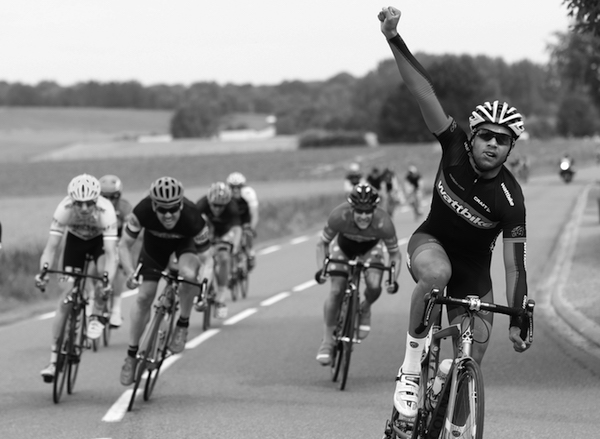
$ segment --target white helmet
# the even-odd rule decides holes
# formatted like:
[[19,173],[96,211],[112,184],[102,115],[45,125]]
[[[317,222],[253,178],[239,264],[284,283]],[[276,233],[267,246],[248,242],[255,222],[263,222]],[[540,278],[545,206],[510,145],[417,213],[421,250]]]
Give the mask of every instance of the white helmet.
[[233,172],[227,177],[226,182],[229,186],[244,186],[246,183],[246,179],[244,175],[238,172]]
[[72,179],[68,186],[68,194],[74,202],[75,201],[84,202],[97,200],[100,194],[101,186],[98,180],[94,176],[87,174],[82,174]]
[[184,191],[182,183],[171,177],[166,176],[160,178],[153,182],[150,188],[150,197],[155,204],[162,206],[173,206],[182,203],[184,196]]
[[491,123],[505,127],[511,130],[515,139],[517,139],[524,131],[524,127],[522,115],[518,113],[515,107],[511,107],[505,102],[501,103],[497,100],[492,103],[486,102],[476,107],[469,119],[469,123],[471,132],[474,132],[477,126],[484,123]]

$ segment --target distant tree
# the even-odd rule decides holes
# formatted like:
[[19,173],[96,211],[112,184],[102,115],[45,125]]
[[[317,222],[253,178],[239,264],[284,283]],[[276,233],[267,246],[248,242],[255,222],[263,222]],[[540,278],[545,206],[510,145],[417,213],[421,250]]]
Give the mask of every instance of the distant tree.
[[176,110],[171,120],[170,128],[171,134],[174,138],[209,138],[218,134],[219,128],[220,114],[217,107],[209,102],[199,103],[183,106]]
[[381,143],[408,142],[423,142],[432,141],[433,137],[429,131],[422,117],[418,104],[404,83],[392,91],[385,100],[380,111],[376,132],[378,139]]
[[600,108],[600,37],[596,37],[589,34],[583,34],[571,32],[567,34],[558,34],[558,43],[551,47],[551,65],[561,82],[561,86],[567,91],[571,92],[582,92],[589,93],[597,107]]
[[600,37],[600,3],[596,0],[564,0],[562,4],[566,4],[569,11],[568,16],[575,18],[574,31],[581,33],[587,33]]
[[571,94],[567,94],[561,104],[558,110],[556,128],[558,134],[568,137],[579,137],[590,136],[598,132],[599,125],[598,120],[599,115],[598,111],[588,96],[582,93],[575,93]]

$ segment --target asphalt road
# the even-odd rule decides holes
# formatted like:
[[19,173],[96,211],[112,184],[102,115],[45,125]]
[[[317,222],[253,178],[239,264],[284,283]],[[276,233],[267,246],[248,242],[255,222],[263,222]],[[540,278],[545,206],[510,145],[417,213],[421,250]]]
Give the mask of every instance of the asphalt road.
[[[271,243],[261,249],[256,270],[252,273],[250,297],[230,305],[230,319],[216,324],[212,332],[202,333],[199,315],[193,317],[187,349],[163,373],[151,401],[138,400],[132,412],[126,413],[121,402],[128,389],[119,384],[119,372],[127,348],[128,310],[135,296],[124,300],[125,325],[113,334],[112,345],[95,353],[89,351],[84,354],[74,395],[65,395],[59,405],[52,403],[51,386],[43,383],[38,373],[48,360],[51,319],[33,319],[0,328],[0,368],[0,438],[63,438],[68,439],[189,437],[228,438],[380,438],[389,415],[395,374],[402,360],[410,294],[414,285],[404,266],[400,278],[400,293],[391,296],[384,293],[374,309],[371,335],[354,351],[347,388],[343,393],[330,380],[329,369],[319,366],[314,359],[321,337],[322,304],[329,285],[314,285],[316,231],[303,237]],[[535,344],[526,354],[515,354],[507,338],[508,318],[498,316],[483,366],[486,408],[485,438],[595,438],[600,424],[597,415],[600,368],[598,358],[572,341],[556,322],[547,305],[551,287],[547,285],[557,241],[573,210],[578,194],[587,183],[583,177],[566,186],[552,176],[532,180],[525,188],[528,205],[528,271],[531,293],[542,306],[537,310]],[[505,303],[500,240],[494,258],[493,272],[497,302]],[[396,216],[397,231],[405,250],[405,241],[416,226],[408,212]]]

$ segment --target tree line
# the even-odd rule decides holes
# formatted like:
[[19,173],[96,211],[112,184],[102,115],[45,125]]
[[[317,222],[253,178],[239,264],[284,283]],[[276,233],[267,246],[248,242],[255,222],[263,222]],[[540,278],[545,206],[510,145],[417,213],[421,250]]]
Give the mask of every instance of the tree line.
[[[229,84],[221,85],[215,82],[199,82],[188,86],[159,84],[146,87],[137,81],[101,83],[94,80],[65,87],[49,80],[34,85],[0,82],[0,106],[92,107],[172,110],[171,131],[174,137],[211,137],[217,133],[221,116],[236,112],[275,114],[277,134],[300,134],[310,130],[345,133],[376,133],[381,143],[405,141],[410,142],[430,141],[431,137],[420,115],[418,107],[398,74],[394,60],[390,58],[362,77],[341,73],[323,81],[285,81],[276,85]],[[502,99],[515,106],[526,118],[526,128],[532,137],[544,138],[556,135],[569,136],[587,136],[600,132],[600,36],[592,32],[573,32],[557,34],[558,42],[549,48],[551,55],[549,63],[543,66],[526,60],[510,64],[501,59],[486,56],[414,54],[430,74],[443,107],[460,123],[465,123],[474,107],[486,100]]]

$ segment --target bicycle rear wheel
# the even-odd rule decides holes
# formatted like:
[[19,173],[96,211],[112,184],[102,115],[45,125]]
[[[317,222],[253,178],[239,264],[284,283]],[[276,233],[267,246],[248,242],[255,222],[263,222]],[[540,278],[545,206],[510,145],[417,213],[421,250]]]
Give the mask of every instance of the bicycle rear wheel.
[[456,437],[475,439],[480,439],[483,437],[484,417],[484,396],[483,377],[479,365],[472,359],[467,359],[458,366],[455,398],[452,413],[447,413],[441,437],[452,439]]
[[53,382],[53,400],[55,404],[58,404],[61,398],[68,372],[68,359],[70,329],[72,325],[71,304],[65,314],[65,318],[62,325],[61,331],[56,343],[56,351],[57,356],[55,374]]
[[86,313],[85,306],[77,305],[71,309],[72,320],[77,323],[71,327],[69,349],[67,357],[68,361],[68,372],[67,391],[70,395],[73,392],[78,373],[82,353],[86,346],[87,341],[86,328]]

